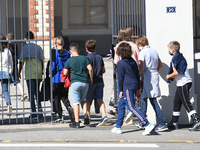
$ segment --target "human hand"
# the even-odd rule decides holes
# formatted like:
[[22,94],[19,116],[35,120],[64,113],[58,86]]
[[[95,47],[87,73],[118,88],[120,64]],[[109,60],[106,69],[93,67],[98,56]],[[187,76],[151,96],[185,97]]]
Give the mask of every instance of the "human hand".
[[139,89],[136,93],[136,95],[135,95],[137,98],[138,100],[141,96],[141,91]]
[[93,79],[90,78],[89,80],[89,84],[93,84]]
[[122,100],[123,96],[123,92],[121,91],[119,95],[119,99],[120,97]]

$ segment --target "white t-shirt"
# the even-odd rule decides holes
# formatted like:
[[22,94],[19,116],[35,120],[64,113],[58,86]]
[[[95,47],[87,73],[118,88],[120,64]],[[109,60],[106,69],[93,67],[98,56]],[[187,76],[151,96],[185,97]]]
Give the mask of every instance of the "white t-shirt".
[[[178,86],[182,86],[186,84],[187,83],[192,82],[192,78],[191,78],[187,67],[184,74],[180,74],[180,72],[175,78],[177,87]],[[173,63],[172,65],[174,66]]]
[[144,61],[144,70],[148,68],[150,70],[157,70],[158,66],[158,61],[159,57],[157,51],[151,48],[149,47],[151,46],[145,46],[143,50],[140,51],[139,56],[139,60]]

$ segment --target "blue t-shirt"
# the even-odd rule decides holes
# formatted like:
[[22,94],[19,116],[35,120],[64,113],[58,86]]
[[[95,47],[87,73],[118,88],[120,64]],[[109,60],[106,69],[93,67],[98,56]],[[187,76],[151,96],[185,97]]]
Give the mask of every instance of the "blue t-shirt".
[[90,63],[93,69],[93,83],[98,83],[103,82],[102,70],[102,66],[104,66],[104,63],[102,57],[95,52],[88,54],[87,57],[90,61]]

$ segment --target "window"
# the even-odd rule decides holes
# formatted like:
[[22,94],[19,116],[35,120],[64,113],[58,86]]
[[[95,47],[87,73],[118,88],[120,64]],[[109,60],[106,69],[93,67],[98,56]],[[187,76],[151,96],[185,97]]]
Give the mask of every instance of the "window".
[[108,25],[107,20],[107,10],[106,6],[107,1],[105,0],[69,0],[68,3],[68,21],[69,27],[86,26],[106,26]]

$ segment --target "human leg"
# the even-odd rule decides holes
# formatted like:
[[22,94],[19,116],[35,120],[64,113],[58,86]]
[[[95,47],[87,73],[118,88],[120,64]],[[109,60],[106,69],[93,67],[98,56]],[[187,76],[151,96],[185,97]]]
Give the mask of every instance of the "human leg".
[[156,114],[158,122],[158,124],[163,125],[165,125],[166,124],[164,116],[161,110],[159,104],[158,106],[157,99],[155,98],[149,98],[149,99],[154,110]]
[[189,95],[189,91],[192,85],[192,83],[188,83],[181,87],[182,91],[181,89],[182,95],[181,93],[181,98],[183,105],[192,119],[193,121],[193,127],[188,129],[191,131],[195,131],[199,129],[200,127],[200,120],[198,115],[196,111],[193,107],[190,101]]
[[135,106],[134,97],[136,90],[130,90],[128,89],[123,91],[124,97],[125,101],[126,99],[126,104],[128,108],[141,122],[145,127],[145,131],[141,134],[146,135],[150,134],[150,133],[154,128],[155,126],[152,124],[148,122],[148,121],[139,109]]
[[180,115],[180,111],[182,104],[182,102],[180,98],[180,92],[181,90],[178,86],[175,93],[174,101],[173,112],[171,122],[167,125],[169,129],[176,129],[180,128],[178,126],[178,120]]
[[62,95],[61,99],[69,114],[69,116],[72,123],[74,120],[75,120],[73,107],[72,107],[68,98],[68,94],[69,88],[64,88],[64,83],[60,83],[62,88],[60,89],[62,89],[61,92],[62,90],[61,95]]
[[7,107],[7,111],[8,113],[13,111],[12,110],[12,109],[10,97],[8,90],[8,79],[3,79],[2,91],[4,96],[5,96],[6,103]]
[[8,79],[3,79],[2,91],[4,96],[5,96],[6,103],[7,107],[9,105],[11,105],[10,96],[8,90]]
[[63,112],[62,108],[61,103],[60,101],[62,92],[60,87],[59,84],[60,83],[53,83],[53,94],[55,106],[55,109],[58,115],[59,119],[62,119],[62,110]]
[[[30,105],[30,107],[32,112],[36,112],[35,103],[34,97],[35,93],[35,86],[36,86],[34,81],[33,80],[33,79],[29,80],[26,80],[28,91],[28,93],[31,107]],[[36,117],[36,115],[32,115],[32,118]]]

